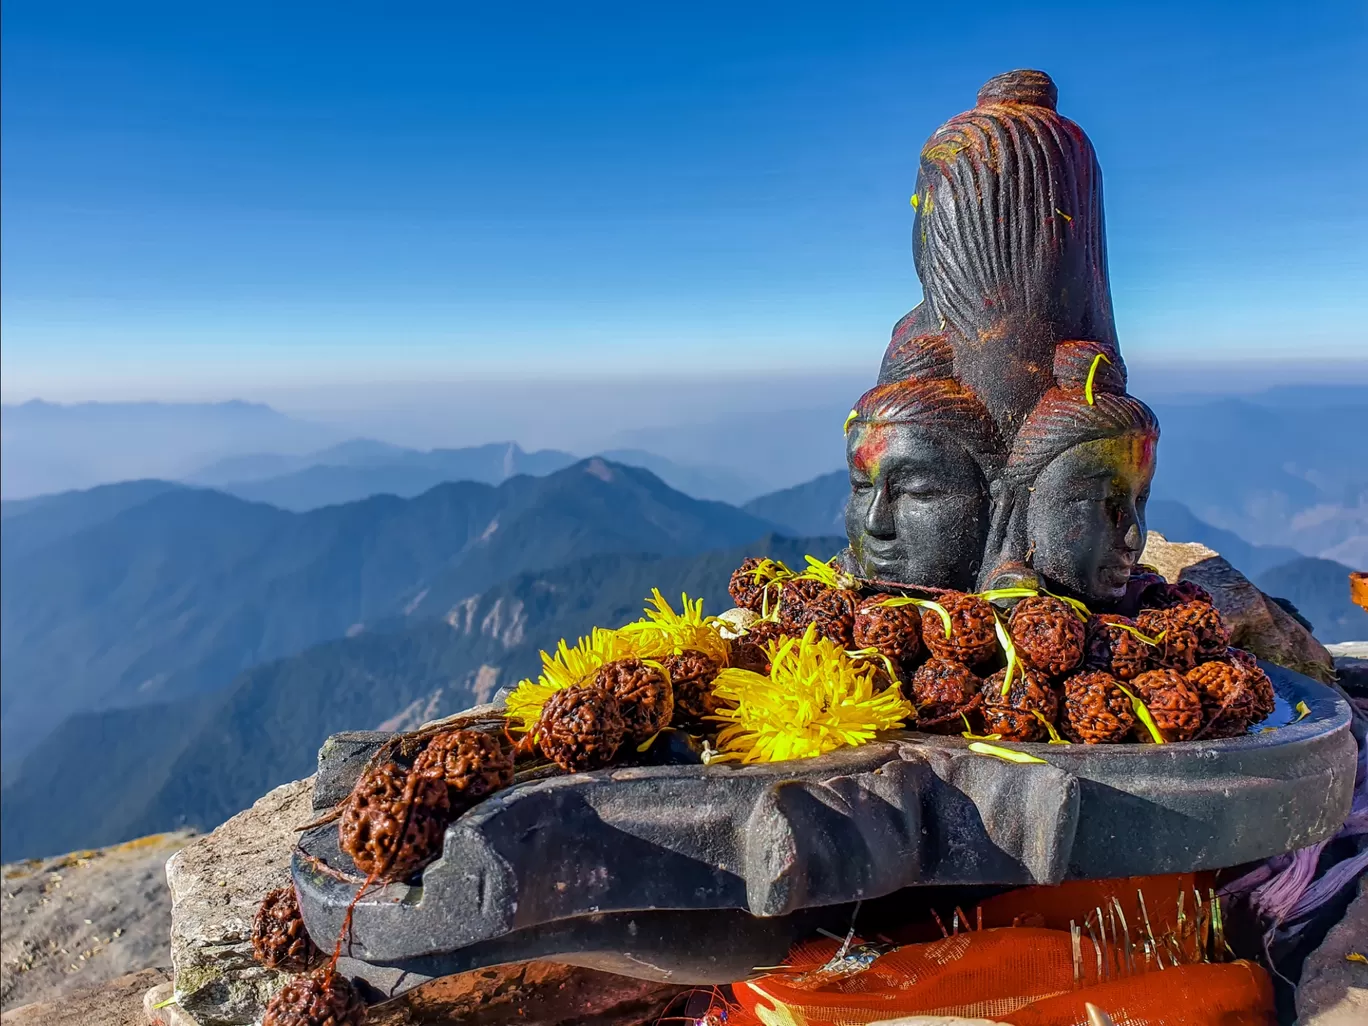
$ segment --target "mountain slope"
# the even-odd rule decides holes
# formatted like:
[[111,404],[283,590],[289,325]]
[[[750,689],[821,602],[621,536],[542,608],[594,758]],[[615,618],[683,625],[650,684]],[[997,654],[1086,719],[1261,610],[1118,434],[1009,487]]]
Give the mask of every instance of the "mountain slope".
[[1326,644],[1348,641],[1368,641],[1368,612],[1350,602],[1348,578],[1352,567],[1330,560],[1307,557],[1300,557],[1265,571],[1254,580],[1257,586],[1267,594],[1284,598],[1292,602],[1301,614],[1312,623],[1316,638]]
[[4,526],[0,536],[0,548],[6,561],[87,529],[166,493],[184,487],[172,482],[150,479],[98,486],[84,491],[72,491],[18,500],[5,500],[1,506]]
[[830,534],[841,535],[845,533],[844,518],[846,502],[850,493],[850,480],[847,471],[841,470],[825,474],[805,483],[755,498],[741,507],[754,515],[778,524],[790,531],[806,535]]
[[708,612],[731,605],[725,589],[731,572],[747,554],[769,554],[798,565],[806,553],[829,557],[842,543],[836,538],[794,540],[770,537],[746,545],[689,556],[610,554],[581,559],[551,570],[520,575],[459,604],[445,618],[328,642],[243,673],[223,692],[132,710],[114,710],[73,716],[50,735],[4,786],[0,838],[5,859],[105,843],[178,824],[216,825],[276,784],[311,773],[319,745],[331,732],[375,727],[410,709],[410,725],[484,701],[539,667],[538,651],[602,625],[615,626],[639,616],[645,597],[657,586],[675,603],[681,590],[704,599]]
[[638,449],[611,449],[597,453],[604,459],[649,470],[672,488],[698,498],[736,503],[754,492],[753,485],[741,474],[716,466],[703,467],[691,464],[684,464]]
[[546,477],[515,477],[497,487],[467,482],[442,485],[412,500],[380,497],[297,515],[206,490],[170,491],[57,543],[4,562],[0,572],[0,696],[6,767],[66,715],[107,705],[135,704],[222,688],[241,670],[386,618],[416,612],[436,619],[452,604],[520,572],[545,569],[578,557],[607,552],[691,553],[761,537],[772,526],[725,504],[700,502],[672,490],[646,471],[590,460]]
[[[354,501],[378,494],[414,497],[444,482],[468,480],[496,484],[518,474],[544,475],[578,462],[578,457],[556,450],[525,451],[513,442],[458,449],[412,450],[359,438],[303,457],[265,454],[227,458],[188,477],[190,483],[212,486],[246,500],[263,502],[297,512]],[[622,449],[597,454],[611,462],[648,469],[673,489],[698,498],[729,501],[748,493],[749,486],[743,478],[730,472],[685,465],[640,450]]]
[[1285,546],[1252,545],[1233,532],[1216,527],[1201,520],[1183,504],[1170,500],[1152,499],[1147,508],[1147,525],[1171,540],[1200,543],[1218,552],[1230,563],[1250,578],[1277,564],[1302,557],[1300,552]]
[[1319,554],[1334,549],[1348,559],[1368,551],[1368,463],[1362,456],[1363,425],[1368,422],[1368,388],[1349,386],[1337,388],[1288,388],[1250,397],[1189,404],[1164,404],[1155,406],[1162,428],[1154,496],[1182,502],[1201,520],[1258,544],[1291,546],[1304,553]]

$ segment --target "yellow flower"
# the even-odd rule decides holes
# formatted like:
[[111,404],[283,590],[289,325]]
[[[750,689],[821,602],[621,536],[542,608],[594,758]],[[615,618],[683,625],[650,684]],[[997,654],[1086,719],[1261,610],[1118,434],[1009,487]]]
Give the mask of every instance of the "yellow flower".
[[535,725],[546,701],[556,691],[583,683],[600,667],[606,663],[638,655],[636,647],[618,632],[594,628],[589,637],[581,637],[573,648],[561,639],[554,655],[541,652],[543,669],[536,682],[525,678],[506,698],[506,714],[511,730],[528,731]]
[[800,639],[786,638],[770,644],[771,673],[767,676],[740,669],[724,669],[715,681],[713,693],[731,704],[713,718],[726,724],[717,738],[721,751],[746,763],[776,761],[817,756],[844,746],[857,746],[872,740],[879,731],[891,729],[915,713],[896,683],[877,695],[874,689],[875,664],[868,661],[855,662],[837,644],[817,636],[814,626]]
[[703,600],[691,601],[686,593],[681,596],[683,611],[677,614],[657,589],[653,589],[653,594],[647,605],[644,618],[626,625],[617,632],[633,645],[639,658],[663,658],[690,650],[700,651],[711,658],[718,666],[727,666],[731,647],[718,631],[715,618],[704,617],[702,612]]
[[834,589],[847,589],[855,586],[855,579],[849,575],[839,570],[829,562],[823,562],[810,555],[805,556],[807,568],[795,576],[801,580],[812,580]]

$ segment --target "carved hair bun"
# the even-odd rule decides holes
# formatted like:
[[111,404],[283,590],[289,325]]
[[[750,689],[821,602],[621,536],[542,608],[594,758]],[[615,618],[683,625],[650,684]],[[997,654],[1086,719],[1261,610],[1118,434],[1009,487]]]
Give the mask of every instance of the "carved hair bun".
[[900,334],[896,331],[886,351],[880,374],[880,382],[884,383],[912,378],[925,381],[950,379],[954,377],[954,353],[952,347],[942,334],[920,335]]
[[1112,345],[1091,341],[1068,340],[1058,343],[1054,356],[1052,374],[1057,386],[1070,390],[1084,390],[1091,376],[1093,391],[1119,394],[1126,393],[1126,369],[1118,351]]
[[1040,71],[1023,69],[1007,72],[993,77],[979,89],[976,100],[976,106],[981,107],[993,104],[1015,104],[1039,106],[1053,110],[1057,109],[1058,89],[1048,74]]

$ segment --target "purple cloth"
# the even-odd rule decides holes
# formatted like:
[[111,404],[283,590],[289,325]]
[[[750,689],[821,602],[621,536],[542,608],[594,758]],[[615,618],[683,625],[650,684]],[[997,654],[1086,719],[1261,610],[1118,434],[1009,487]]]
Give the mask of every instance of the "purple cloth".
[[1368,749],[1361,744],[1357,761],[1352,805],[1348,817],[1334,837],[1289,854],[1276,856],[1221,888],[1220,895],[1223,900],[1247,899],[1250,906],[1267,925],[1266,945],[1295,933],[1345,886],[1358,878],[1368,867],[1368,848],[1323,868],[1321,862],[1326,848],[1334,841],[1368,834]]

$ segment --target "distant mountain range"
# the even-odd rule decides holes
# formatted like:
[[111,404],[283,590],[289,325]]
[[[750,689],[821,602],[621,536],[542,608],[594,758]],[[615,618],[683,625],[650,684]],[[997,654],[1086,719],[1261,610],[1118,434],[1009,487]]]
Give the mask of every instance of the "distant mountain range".
[[[518,573],[548,569],[585,556],[610,552],[685,554],[760,538],[774,526],[728,505],[693,499],[669,488],[649,472],[593,458],[544,477],[517,476],[497,486],[468,482],[443,484],[411,500],[383,496],[297,514],[212,491],[171,486],[161,491],[146,482],[55,497],[5,519],[0,544],[0,695],[3,701],[3,749],[6,770],[63,717],[86,709],[144,703],[219,689],[243,669],[389,618],[445,615],[450,606]],[[85,507],[91,502],[114,514],[100,521]],[[73,529],[64,536],[52,528],[60,521]]]
[[1330,560],[1302,557],[1266,570],[1254,579],[1258,587],[1267,594],[1285,598],[1294,604],[1300,613],[1314,625],[1316,636],[1324,643],[1351,641],[1368,641],[1368,612],[1349,601],[1348,577],[1352,567]]
[[483,702],[539,667],[538,650],[585,633],[594,625],[618,625],[640,615],[645,597],[657,586],[676,603],[681,590],[704,599],[707,611],[730,606],[725,583],[743,556],[759,552],[800,564],[805,554],[830,555],[842,544],[838,538],[795,540],[768,537],[743,546],[685,557],[611,554],[575,560],[553,570],[518,576],[456,606],[444,620],[422,620],[332,641],[240,674],[224,691],[131,709],[84,713],[70,718],[27,757],[3,791],[3,858],[7,861],[34,853],[68,850],[163,830],[175,823],[211,827],[240,810],[269,788],[312,772],[318,747],[329,734],[345,729],[409,726]]
[[[360,438],[305,455],[251,454],[223,459],[187,477],[188,483],[210,486],[250,501],[265,502],[280,508],[300,512],[383,494],[409,499],[440,484],[455,481],[473,481],[496,484],[518,474],[545,475],[575,463],[582,457],[556,450],[526,451],[512,441],[458,449],[413,450]],[[596,455],[616,463],[648,469],[671,487],[697,498],[734,502],[750,494],[750,485],[735,474],[679,464],[641,450],[607,450]]]
[[[37,402],[4,407],[0,490],[7,500],[106,482],[153,478],[211,485],[245,498],[299,511],[386,493],[408,498],[450,480],[500,481],[515,472],[547,473],[575,460],[568,451],[516,452],[511,470],[499,463],[511,443],[425,452],[361,440],[343,443],[334,429],[290,418],[258,404],[79,404],[70,407]],[[1155,405],[1163,430],[1154,496],[1187,506],[1201,521],[1261,546],[1280,546],[1351,565],[1368,565],[1368,466],[1358,440],[1368,419],[1368,385],[1285,386],[1246,396],[1166,396]],[[830,394],[803,387],[792,393],[725,377],[714,386],[715,397],[694,394],[697,420],[676,420],[684,407],[662,395],[660,416],[672,419],[662,426],[615,430],[600,453],[617,462],[646,467],[673,487],[698,497],[738,503],[805,483],[844,464],[840,427],[847,405],[835,406],[834,396],[859,387],[855,379],[833,381]],[[650,401],[633,394],[635,417],[652,417]],[[598,402],[612,403],[608,389]]]
[[519,475],[544,476],[578,462],[578,456],[549,449],[528,453],[514,443],[500,443],[460,449],[442,449],[422,452],[368,440],[354,440],[316,452],[292,457],[269,454],[252,454],[223,459],[187,477],[189,483],[210,486],[247,501],[262,502],[297,513],[356,501],[380,494],[410,499],[444,483],[462,481],[497,484]]
[[[0,466],[0,492],[6,512],[16,502],[137,479],[168,480],[216,488],[239,497],[298,512],[384,494],[409,498],[453,480],[497,484],[517,474],[546,475],[585,457],[552,448],[528,452],[510,441],[461,448],[413,449],[361,437],[338,442],[336,429],[289,417],[260,404],[90,403],[66,405],[34,401],[0,408],[3,425],[3,462]],[[639,448],[618,446],[585,453],[649,470],[676,489],[696,497],[738,503],[765,491],[764,476],[716,465],[699,465],[696,452],[687,459],[670,459]]]
[[1295,387],[1273,389],[1256,396],[1154,406],[1162,429],[1154,496],[1183,503],[1200,519],[1256,544],[1289,546],[1305,554],[1319,556],[1352,565],[1368,566],[1368,460],[1364,456],[1364,425],[1368,423],[1368,386]]
[[136,479],[178,479],[219,458],[238,453],[267,450],[284,454],[306,453],[342,440],[334,429],[289,417],[263,404],[234,401],[219,403],[144,403],[134,402],[58,404],[38,401],[0,406],[0,495],[9,500]]
[[850,493],[850,478],[846,470],[840,470],[825,474],[802,484],[753,499],[743,506],[746,511],[780,525],[791,532],[807,535],[833,534],[845,536],[844,516],[846,503]]

